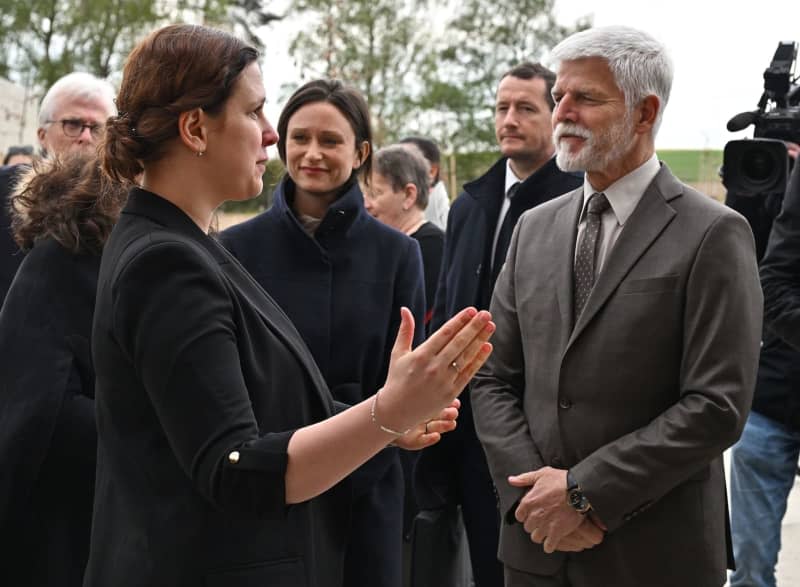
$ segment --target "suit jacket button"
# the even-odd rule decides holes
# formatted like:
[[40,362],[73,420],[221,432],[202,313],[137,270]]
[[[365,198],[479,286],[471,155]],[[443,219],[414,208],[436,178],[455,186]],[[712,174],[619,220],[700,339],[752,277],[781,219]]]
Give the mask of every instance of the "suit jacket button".
[[559,407],[563,409],[568,409],[572,407],[572,405],[571,401],[567,398],[561,398],[559,401]]
[[240,457],[240,453],[237,451],[232,451],[228,456],[229,462],[232,464],[237,464],[239,461]]

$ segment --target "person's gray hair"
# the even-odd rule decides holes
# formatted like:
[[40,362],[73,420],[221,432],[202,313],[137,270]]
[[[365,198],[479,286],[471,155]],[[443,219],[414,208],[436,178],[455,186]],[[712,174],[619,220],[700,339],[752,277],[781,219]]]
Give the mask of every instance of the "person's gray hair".
[[114,100],[116,92],[113,86],[107,81],[85,72],[73,72],[58,79],[48,90],[42,100],[39,111],[39,125],[43,126],[53,119],[55,109],[57,104],[65,99],[89,100],[96,99],[106,102],[109,107],[109,115],[116,115],[117,111]]
[[429,164],[415,144],[391,145],[380,149],[375,153],[373,163],[374,171],[384,177],[394,191],[402,191],[409,182],[416,186],[417,193],[416,206],[423,210],[427,207],[429,192]]
[[593,28],[573,34],[554,47],[550,54],[550,59],[556,69],[561,61],[570,61],[585,58],[598,57],[606,60],[618,86],[622,92],[629,112],[648,95],[656,95],[660,101],[660,106],[653,129],[654,138],[663,119],[663,113],[669,98],[673,77],[673,64],[664,46],[647,33],[630,27],[616,25]]

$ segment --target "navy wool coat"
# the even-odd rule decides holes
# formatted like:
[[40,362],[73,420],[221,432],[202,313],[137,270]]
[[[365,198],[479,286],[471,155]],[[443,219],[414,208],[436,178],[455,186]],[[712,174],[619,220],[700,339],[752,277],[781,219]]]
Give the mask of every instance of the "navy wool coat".
[[[272,207],[257,217],[223,231],[221,241],[286,312],[307,344],[335,399],[351,406],[374,394],[385,382],[390,355],[400,322],[400,308],[405,305],[413,312],[416,321],[415,344],[424,340],[424,280],[420,250],[416,241],[374,219],[364,209],[362,191],[354,181],[332,205],[313,236],[306,232],[291,209],[295,184],[287,175],[276,188]],[[389,464],[388,455],[383,454],[366,465],[373,470],[368,478],[377,479]]]

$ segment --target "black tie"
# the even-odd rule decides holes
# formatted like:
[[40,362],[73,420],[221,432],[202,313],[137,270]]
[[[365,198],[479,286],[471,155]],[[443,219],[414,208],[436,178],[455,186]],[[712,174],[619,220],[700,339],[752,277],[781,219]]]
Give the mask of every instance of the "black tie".
[[601,216],[604,211],[609,208],[609,203],[604,193],[595,193],[590,198],[587,205],[586,225],[578,245],[574,268],[574,318],[576,323],[580,316],[594,284],[596,269],[596,258],[597,248],[601,227]]
[[[500,227],[496,244],[492,267],[492,285],[495,282],[505,260],[508,249],[515,224],[511,210],[511,206],[509,206]],[[513,202],[513,198],[520,185],[520,182],[516,182],[509,188],[505,197],[509,199],[509,202]]]

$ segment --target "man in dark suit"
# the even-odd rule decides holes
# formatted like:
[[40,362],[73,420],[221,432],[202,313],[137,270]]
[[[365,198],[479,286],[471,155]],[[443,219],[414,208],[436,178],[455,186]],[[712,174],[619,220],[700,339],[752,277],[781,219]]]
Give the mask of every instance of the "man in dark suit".
[[[522,63],[502,76],[497,92],[495,110],[495,132],[503,156],[481,177],[464,185],[464,191],[453,204],[448,219],[443,260],[431,326],[434,331],[465,306],[488,307],[496,277],[505,256],[513,227],[521,213],[581,185],[580,175],[558,171],[553,156],[551,113],[553,104],[550,92],[556,74],[539,64]],[[437,446],[422,452],[417,475],[419,505],[423,509],[432,509],[461,504],[476,587],[502,586],[502,568],[497,559],[499,524],[495,494],[483,452],[475,434],[468,394],[462,394],[462,409],[458,428]]]
[[500,554],[508,587],[675,587],[718,587],[725,584],[729,545],[722,452],[738,438],[747,415],[754,386],[761,331],[761,297],[752,236],[747,222],[738,214],[678,181],[655,156],[654,139],[671,88],[672,66],[662,46],[647,34],[625,27],[605,27],[574,34],[552,50],[559,72],[553,89],[556,160],[562,170],[585,170],[584,186],[521,216],[490,305],[497,325],[493,356],[473,381],[472,399],[475,421],[499,495],[503,523]]

